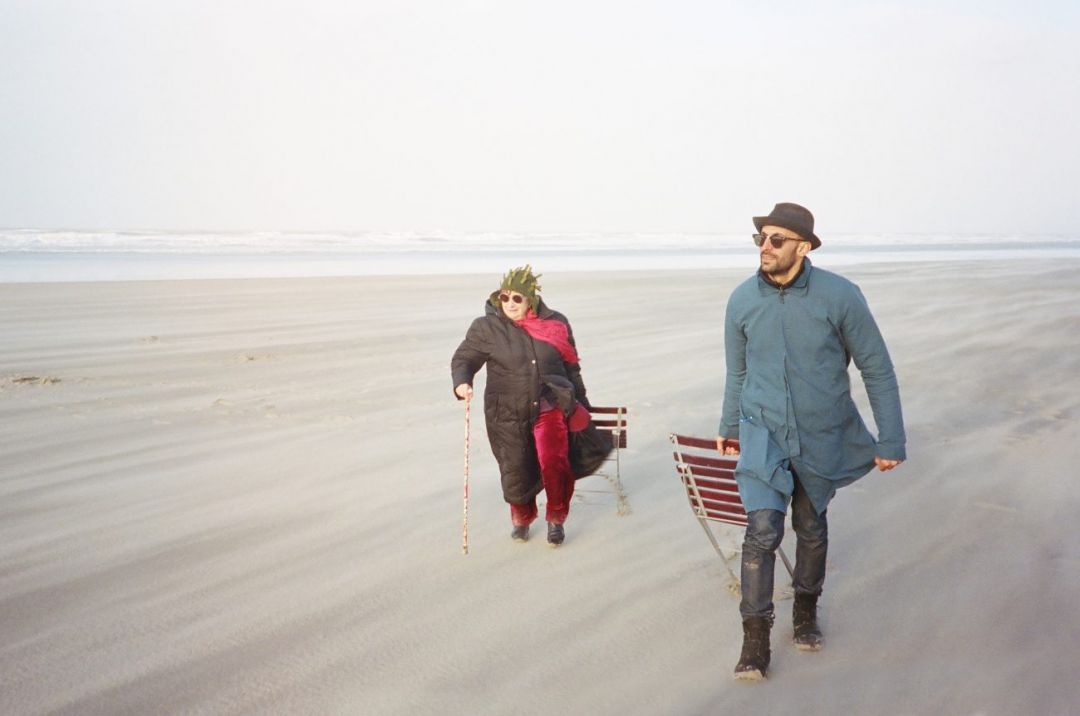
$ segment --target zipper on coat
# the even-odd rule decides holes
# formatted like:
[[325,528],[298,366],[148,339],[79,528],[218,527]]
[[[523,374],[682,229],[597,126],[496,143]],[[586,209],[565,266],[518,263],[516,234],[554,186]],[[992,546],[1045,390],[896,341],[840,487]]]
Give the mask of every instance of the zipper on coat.
[[536,352],[536,341],[518,326],[517,328],[525,334],[529,344],[530,352],[532,356],[531,363],[533,367],[535,377],[534,390],[534,395],[535,399],[532,403],[531,409],[534,421],[538,418],[540,401],[543,390],[543,385],[540,376],[540,367],[538,358]]

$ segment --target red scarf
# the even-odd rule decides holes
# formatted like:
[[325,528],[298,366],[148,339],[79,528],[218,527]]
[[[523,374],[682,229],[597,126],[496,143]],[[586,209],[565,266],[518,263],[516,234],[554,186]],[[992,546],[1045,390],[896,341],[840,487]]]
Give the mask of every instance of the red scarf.
[[569,334],[567,325],[561,321],[554,319],[541,319],[530,309],[522,320],[515,322],[534,339],[548,343],[558,350],[564,362],[576,365],[580,362],[574,346],[569,343]]

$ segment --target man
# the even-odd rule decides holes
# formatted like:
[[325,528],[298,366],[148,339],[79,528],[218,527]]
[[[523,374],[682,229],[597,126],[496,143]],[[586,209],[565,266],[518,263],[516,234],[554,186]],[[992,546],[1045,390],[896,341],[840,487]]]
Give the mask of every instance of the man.
[[[785,512],[790,501],[797,542],[794,576],[794,645],[799,650],[816,651],[823,646],[815,609],[824,583],[828,540],[826,510],[835,490],[856,480],[876,466],[886,472],[906,459],[904,430],[897,382],[887,349],[859,287],[840,276],[812,266],[807,254],[820,246],[811,212],[795,203],[779,203],[768,216],[754,218],[754,243],[760,247],[760,270],[731,293],[725,316],[726,385],[717,448],[725,455],[739,455],[736,477],[748,518],[742,553],[740,610],[745,638],[734,676],[742,680],[760,680],[766,676],[770,658],[775,552],[783,537]],[[862,375],[880,437],[875,441],[865,426],[851,398],[848,365],[852,359]]]

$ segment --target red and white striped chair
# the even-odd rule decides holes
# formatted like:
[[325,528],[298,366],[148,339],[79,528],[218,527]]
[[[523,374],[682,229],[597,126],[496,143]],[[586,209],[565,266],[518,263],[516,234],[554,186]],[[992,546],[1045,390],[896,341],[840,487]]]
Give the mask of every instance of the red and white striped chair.
[[616,500],[617,512],[621,517],[631,513],[630,505],[621,482],[621,451],[626,449],[628,442],[628,412],[626,406],[593,406],[590,411],[593,425],[602,433],[609,433],[614,448],[606,464],[594,474],[607,480],[612,490],[594,490],[586,488],[576,488],[574,493],[584,499],[584,493],[601,494],[607,495],[613,494]]
[[[747,522],[746,512],[740,498],[734,474],[737,458],[725,456],[718,451],[715,438],[700,438],[671,433],[670,438],[674,448],[675,467],[682,480],[692,509],[712,545],[723,561],[736,585],[740,581],[730,566],[730,560],[741,551],[741,541],[732,542],[731,557],[725,554],[711,526],[717,523],[739,526],[745,529]],[[783,549],[779,547],[778,552],[788,572],[792,575],[792,567]]]

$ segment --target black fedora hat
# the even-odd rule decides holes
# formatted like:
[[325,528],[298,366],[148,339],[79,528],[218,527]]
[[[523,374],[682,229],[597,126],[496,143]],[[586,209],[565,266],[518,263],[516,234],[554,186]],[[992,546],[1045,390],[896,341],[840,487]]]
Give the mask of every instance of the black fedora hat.
[[821,244],[821,240],[814,234],[814,218],[811,212],[803,206],[792,203],[777,203],[769,216],[754,217],[753,222],[759,233],[764,226],[770,225],[787,229],[796,233],[805,239],[809,239],[811,243],[811,250],[818,248]]

